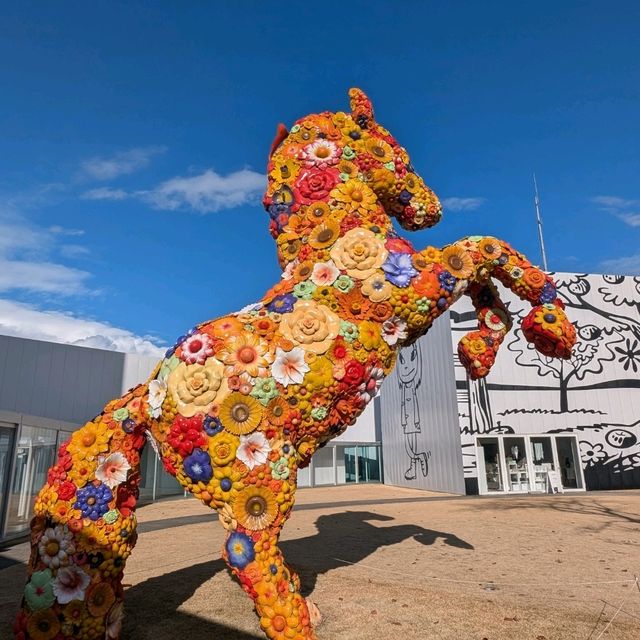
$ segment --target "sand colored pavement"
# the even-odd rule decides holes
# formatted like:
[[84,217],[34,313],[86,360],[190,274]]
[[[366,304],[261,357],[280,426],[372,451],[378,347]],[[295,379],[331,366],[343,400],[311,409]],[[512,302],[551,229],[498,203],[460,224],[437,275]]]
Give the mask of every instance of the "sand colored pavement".
[[[289,562],[300,571],[305,591],[319,607],[325,619],[317,634],[321,640],[371,640],[380,638],[458,640],[635,640],[640,638],[640,585],[634,579],[640,572],[640,491],[585,493],[560,496],[456,497],[379,485],[352,485],[299,490],[296,508],[284,531],[282,547]],[[193,499],[176,498],[139,508],[139,541],[125,573],[127,614],[123,637],[127,640],[160,640],[180,638],[223,640],[261,638],[251,603],[219,558],[224,534],[214,515]],[[10,638],[9,622],[20,598],[28,549],[25,543],[0,551],[0,638]]]

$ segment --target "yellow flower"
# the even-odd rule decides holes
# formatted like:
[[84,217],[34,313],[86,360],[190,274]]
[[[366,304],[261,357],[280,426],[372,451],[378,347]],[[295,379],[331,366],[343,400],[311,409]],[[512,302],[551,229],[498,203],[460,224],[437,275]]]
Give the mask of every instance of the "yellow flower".
[[486,344],[482,338],[473,338],[475,339],[468,340],[466,345],[469,353],[475,356],[485,353],[487,348]]
[[392,286],[385,278],[384,273],[377,271],[363,282],[361,292],[373,302],[380,302],[389,298],[392,291]]
[[267,376],[267,368],[272,359],[269,349],[268,343],[262,340],[260,336],[250,333],[244,333],[228,339],[223,349],[216,355],[226,366],[225,371],[228,376],[239,375],[246,371],[251,377]]
[[231,502],[233,498],[244,486],[242,481],[243,477],[242,473],[233,466],[229,465],[214,468],[214,474],[207,487],[210,492],[218,503],[225,504]]
[[345,209],[350,212],[359,211],[374,211],[378,205],[377,197],[372,189],[359,180],[354,179],[350,179],[345,182],[338,184],[330,193],[331,197],[338,202],[342,203]]
[[60,629],[60,624],[58,618],[53,609],[43,609],[30,615],[27,622],[27,630],[31,639],[36,640],[50,640],[56,636]]
[[490,237],[486,237],[479,241],[478,246],[479,251],[485,258],[493,260],[497,259],[502,253],[502,248],[499,242],[494,238]]
[[540,324],[542,328],[555,334],[558,336],[562,336],[562,318],[560,318],[558,313],[554,310],[547,309],[543,308],[535,313],[534,319],[536,323]]
[[458,278],[467,278],[473,274],[474,270],[474,264],[470,254],[456,244],[453,244],[446,247],[442,253],[442,262],[444,267],[454,276]]
[[88,422],[84,427],[74,432],[68,445],[67,450],[75,460],[95,460],[100,453],[107,451],[111,433],[104,427],[92,422]]
[[216,401],[220,402],[230,391],[224,378],[224,365],[215,358],[210,357],[203,364],[194,364],[188,365],[183,361],[169,374],[167,382],[168,388],[174,399],[179,413],[186,417],[190,417],[199,412],[206,412]]
[[345,270],[349,276],[359,279],[365,279],[372,275],[386,260],[388,253],[383,243],[372,231],[362,228],[354,228],[338,239],[330,253],[331,257],[338,268]]
[[219,417],[225,429],[230,432],[236,435],[248,434],[256,429],[262,417],[262,405],[254,398],[238,392],[233,392],[224,399],[219,410]]
[[376,349],[381,344],[381,328],[379,324],[375,322],[365,320],[359,324],[359,340],[365,349],[370,350]]
[[246,528],[252,530],[262,530],[272,524],[278,514],[278,508],[275,496],[271,490],[266,487],[259,487],[251,485],[245,488],[236,495],[233,504],[233,509],[235,517],[240,524]]
[[326,357],[319,357],[310,363],[310,369],[305,375],[305,385],[309,390],[318,389],[329,387],[333,384],[333,366],[331,361]]
[[300,167],[299,163],[292,159],[281,156],[274,156],[274,164],[272,169],[269,174],[272,179],[280,183],[289,184],[293,183],[299,171]]
[[338,238],[340,233],[340,226],[335,220],[327,219],[316,226],[309,235],[308,244],[314,248],[320,249],[331,246]]
[[239,441],[237,437],[229,433],[223,431],[213,436],[209,441],[208,448],[213,464],[218,467],[222,467],[234,460]]
[[385,141],[375,137],[370,137],[365,144],[367,150],[375,159],[384,164],[393,160],[393,148]]
[[338,334],[340,323],[339,317],[326,307],[312,300],[299,300],[294,306],[293,311],[282,316],[279,329],[280,333],[283,337],[306,350],[319,354],[326,352],[333,340]]

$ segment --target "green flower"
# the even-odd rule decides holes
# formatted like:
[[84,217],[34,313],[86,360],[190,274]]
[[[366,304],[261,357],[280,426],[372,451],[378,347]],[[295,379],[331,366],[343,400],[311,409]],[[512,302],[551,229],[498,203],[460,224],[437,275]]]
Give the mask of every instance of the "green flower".
[[422,297],[418,299],[417,298],[416,303],[417,311],[423,314],[429,311],[431,305],[431,301],[426,297]]
[[341,275],[334,281],[333,285],[335,288],[344,293],[349,292],[354,286],[354,282],[352,278],[346,275]]
[[295,285],[293,291],[294,295],[300,299],[311,299],[316,289],[316,285],[309,281],[302,281]]
[[51,570],[47,569],[43,571],[38,571],[33,573],[30,580],[25,587],[24,594],[25,600],[30,609],[34,611],[51,607],[56,599],[53,591],[52,576]]
[[342,158],[346,160],[351,160],[355,158],[356,157],[356,153],[355,152],[350,146],[346,145],[343,149],[343,151]]
[[354,324],[350,322],[342,320],[340,326],[340,335],[344,337],[347,342],[351,343],[358,339],[359,333],[358,327]]
[[165,359],[162,364],[158,377],[159,379],[164,381],[169,375],[178,365],[180,363],[180,359],[174,355],[172,355],[171,358]]
[[118,422],[122,422],[128,418],[129,416],[129,412],[127,408],[120,408],[113,412],[113,419]]
[[259,378],[256,383],[251,392],[250,395],[255,398],[261,403],[266,406],[269,402],[269,401],[278,396],[278,390],[274,378],[269,377],[267,378]]
[[120,516],[119,510],[115,509],[111,509],[102,516],[104,521],[108,524],[112,524],[116,522]]
[[281,457],[278,461],[270,463],[272,473],[272,477],[276,480],[283,480],[289,478],[290,472],[288,465],[287,457]]
[[474,242],[478,242],[483,239],[484,236],[477,235],[473,235],[468,237],[468,240]]
[[383,164],[384,167],[391,171],[395,171],[396,168],[394,162],[391,161]]
[[297,133],[301,128],[301,126],[297,124],[295,125],[293,125],[290,130],[290,133]]
[[315,420],[322,420],[326,417],[327,413],[327,411],[326,407],[316,407],[311,410],[311,417]]
[[350,175],[345,173],[341,173],[340,172],[339,177],[342,182],[345,182],[349,180],[350,179]]

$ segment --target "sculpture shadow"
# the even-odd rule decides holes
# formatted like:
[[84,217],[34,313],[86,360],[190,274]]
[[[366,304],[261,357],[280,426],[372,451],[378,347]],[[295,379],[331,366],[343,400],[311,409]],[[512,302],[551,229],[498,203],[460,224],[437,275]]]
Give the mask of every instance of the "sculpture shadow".
[[[437,531],[410,524],[375,526],[372,521],[385,522],[394,521],[392,517],[365,511],[349,511],[343,513],[320,516],[316,521],[317,532],[313,535],[297,539],[282,541],[281,547],[288,564],[300,574],[303,594],[310,595],[314,590],[318,576],[335,569],[360,562],[380,548],[413,539],[428,547],[440,539],[447,545],[463,550],[474,550],[472,545],[450,533]],[[263,639],[263,635],[253,635],[180,610],[180,606],[192,597],[198,588],[220,571],[227,570],[222,559],[204,562],[151,578],[128,589],[125,594],[126,612],[123,637],[139,640],[156,640],[163,637],[213,637],[217,640]],[[244,597],[239,588],[231,596]]]

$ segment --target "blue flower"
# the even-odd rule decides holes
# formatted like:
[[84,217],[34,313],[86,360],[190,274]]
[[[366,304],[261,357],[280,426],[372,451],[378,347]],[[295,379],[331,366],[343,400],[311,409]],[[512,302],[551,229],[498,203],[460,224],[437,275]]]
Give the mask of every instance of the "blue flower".
[[201,449],[195,449],[191,454],[184,459],[183,464],[185,473],[195,482],[208,482],[212,476],[211,460],[209,454]]
[[237,531],[230,534],[225,545],[228,557],[228,561],[231,566],[242,569],[255,559],[255,552],[252,539],[243,533]]
[[74,505],[74,508],[81,510],[83,517],[96,521],[105,513],[109,510],[108,503],[112,500],[113,496],[111,489],[102,482],[97,485],[91,484],[83,488],[77,490],[77,500]]
[[455,286],[456,282],[455,278],[449,271],[443,270],[438,276],[440,283],[441,288],[448,292],[452,292]]
[[267,310],[271,312],[282,313],[287,313],[292,311],[295,303],[297,302],[297,298],[292,294],[283,294],[275,297],[267,306]]
[[550,303],[554,301],[557,296],[555,287],[553,283],[547,281],[543,287],[539,300],[540,304]]
[[213,436],[220,432],[223,428],[222,424],[219,418],[208,415],[203,419],[203,428],[206,434],[210,436]]
[[390,252],[386,261],[382,266],[386,275],[386,279],[396,286],[401,287],[407,287],[413,277],[419,274],[412,264],[410,255],[405,253]]

